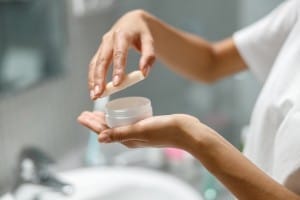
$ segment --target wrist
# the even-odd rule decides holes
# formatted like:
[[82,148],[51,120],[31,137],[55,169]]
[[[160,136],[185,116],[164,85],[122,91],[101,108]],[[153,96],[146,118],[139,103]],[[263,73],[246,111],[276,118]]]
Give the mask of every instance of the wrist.
[[202,123],[195,117],[188,115],[179,115],[177,119],[177,122],[179,127],[183,133],[182,135],[181,144],[181,148],[187,151],[192,154],[198,153],[203,150],[207,151],[207,150],[211,148],[219,137],[218,134],[214,130]]
[[198,119],[192,116],[183,114],[175,114],[174,116],[176,127],[177,125],[177,129],[179,129],[181,134],[179,134],[180,136],[177,140],[178,146],[183,149],[189,152],[193,149],[190,148],[198,143],[200,144],[202,140],[197,133],[198,128],[198,124],[201,122]]

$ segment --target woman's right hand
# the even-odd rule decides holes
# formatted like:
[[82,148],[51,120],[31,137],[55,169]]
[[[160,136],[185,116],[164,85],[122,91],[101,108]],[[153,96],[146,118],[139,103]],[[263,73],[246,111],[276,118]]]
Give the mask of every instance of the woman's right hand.
[[146,12],[141,10],[136,10],[128,13],[121,17],[103,37],[99,48],[89,64],[89,74],[88,81],[90,92],[90,97],[94,100],[101,96],[105,88],[106,82],[106,75],[109,67],[113,63],[113,73],[112,78],[114,86],[119,85],[122,81],[124,76],[128,53],[129,48],[133,47],[142,54],[139,63],[139,68],[146,77],[148,75],[149,71],[155,60],[154,41],[150,30],[145,20]]

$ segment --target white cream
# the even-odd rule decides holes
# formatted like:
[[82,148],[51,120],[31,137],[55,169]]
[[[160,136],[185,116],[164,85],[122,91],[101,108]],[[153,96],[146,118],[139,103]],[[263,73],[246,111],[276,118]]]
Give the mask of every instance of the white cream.
[[134,71],[125,76],[121,84],[117,86],[114,86],[112,82],[107,83],[106,87],[103,93],[100,97],[100,98],[112,95],[113,94],[129,87],[145,79],[145,77],[140,70],[136,70],[138,71]]

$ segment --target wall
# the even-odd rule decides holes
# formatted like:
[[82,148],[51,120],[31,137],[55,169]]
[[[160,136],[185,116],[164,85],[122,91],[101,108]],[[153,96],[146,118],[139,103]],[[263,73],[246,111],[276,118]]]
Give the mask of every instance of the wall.
[[[17,160],[17,156],[23,147],[34,145],[44,150],[57,160],[62,160],[72,153],[84,148],[88,135],[88,131],[77,124],[76,119],[78,115],[83,110],[92,108],[92,102],[89,100],[87,86],[87,67],[91,56],[98,46],[100,37],[114,19],[111,12],[103,13],[81,18],[75,18],[70,11],[69,5],[67,24],[68,34],[68,41],[67,45],[68,51],[68,60],[65,72],[56,78],[43,82],[39,85],[9,97],[1,98],[0,101],[0,194],[7,190],[9,185],[13,182],[14,174],[14,167]],[[75,155],[75,159],[82,160],[82,155]],[[69,167],[73,167],[69,162]]]
[[247,25],[259,19],[264,16],[277,6],[285,0],[266,0],[262,1],[258,0],[242,0],[240,4],[239,12],[240,18],[239,22],[241,26]]

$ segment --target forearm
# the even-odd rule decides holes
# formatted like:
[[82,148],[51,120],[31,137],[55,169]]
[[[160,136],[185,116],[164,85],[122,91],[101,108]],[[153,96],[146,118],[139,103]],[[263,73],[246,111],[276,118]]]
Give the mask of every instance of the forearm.
[[155,17],[149,14],[144,12],[143,15],[147,24],[150,28],[153,38],[154,46],[156,54],[165,64],[178,73],[187,77],[188,78],[209,83],[242,70],[246,69],[246,65],[240,56],[231,37],[223,41],[215,43],[212,43],[198,36],[177,29],[161,21]]
[[287,199],[292,200],[300,200],[299,196],[293,193],[286,188],[275,181],[258,168],[246,158],[234,147],[223,138],[212,130],[207,130],[210,132],[206,138],[193,138],[194,144],[189,147],[189,151],[197,158],[201,161],[204,166],[212,173],[240,200],[283,200]]
[[155,52],[159,59],[161,59],[166,65],[171,67],[175,71],[189,78],[198,80],[200,79],[204,79],[208,76],[209,69],[212,65],[214,61],[214,56],[212,46],[210,43],[201,38],[174,28],[167,24],[161,21],[155,17],[147,13],[144,13],[144,17],[146,22],[150,28],[153,37],[154,43]]

